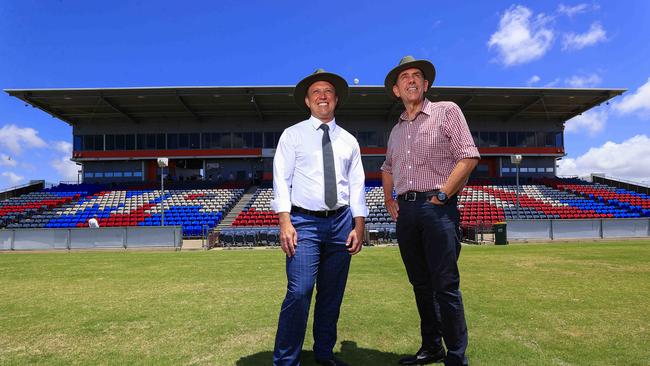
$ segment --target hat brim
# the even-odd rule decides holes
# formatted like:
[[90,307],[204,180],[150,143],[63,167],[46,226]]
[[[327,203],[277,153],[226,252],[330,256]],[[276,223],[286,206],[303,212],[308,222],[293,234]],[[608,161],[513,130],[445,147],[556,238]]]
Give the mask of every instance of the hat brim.
[[321,72],[309,76],[300,81],[296,86],[294,90],[294,98],[296,103],[302,110],[309,111],[309,109],[305,103],[305,97],[310,86],[314,83],[320,81],[324,81],[328,82],[334,86],[338,100],[336,108],[338,108],[343,105],[348,96],[348,83],[341,76],[327,72]]
[[423,72],[425,80],[429,82],[428,86],[430,89],[435,79],[436,74],[434,65],[430,62],[426,60],[416,60],[399,65],[391,70],[387,75],[385,79],[385,91],[391,98],[396,99],[400,99],[393,93],[393,87],[396,83],[398,75],[403,71],[410,68],[415,68],[419,69]]

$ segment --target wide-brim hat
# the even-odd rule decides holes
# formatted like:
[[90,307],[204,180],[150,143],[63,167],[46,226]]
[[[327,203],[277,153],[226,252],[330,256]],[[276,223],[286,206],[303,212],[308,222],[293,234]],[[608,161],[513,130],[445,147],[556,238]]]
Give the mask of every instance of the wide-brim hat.
[[398,75],[404,70],[411,68],[416,68],[421,70],[424,75],[424,77],[429,83],[428,87],[430,88],[434,81],[436,73],[434,65],[430,61],[422,59],[423,60],[418,60],[409,55],[402,58],[397,66],[388,73],[385,79],[385,92],[391,97],[395,99],[399,99],[393,92],[393,86],[396,84]]
[[319,68],[312,74],[301,80],[296,86],[294,90],[294,98],[297,105],[302,109],[308,111],[309,109],[305,103],[305,97],[310,86],[314,83],[320,81],[325,81],[330,83],[334,86],[338,100],[336,108],[340,107],[344,103],[348,96],[348,84],[345,79],[338,75],[333,73],[327,72],[323,69]]

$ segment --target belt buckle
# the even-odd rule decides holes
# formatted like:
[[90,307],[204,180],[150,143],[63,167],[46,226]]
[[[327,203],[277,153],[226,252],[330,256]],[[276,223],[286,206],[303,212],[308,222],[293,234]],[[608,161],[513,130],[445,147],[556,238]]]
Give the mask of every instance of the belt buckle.
[[412,191],[410,192],[406,192],[405,195],[404,200],[407,201],[412,201],[410,202],[416,201],[417,197],[417,192],[412,192]]

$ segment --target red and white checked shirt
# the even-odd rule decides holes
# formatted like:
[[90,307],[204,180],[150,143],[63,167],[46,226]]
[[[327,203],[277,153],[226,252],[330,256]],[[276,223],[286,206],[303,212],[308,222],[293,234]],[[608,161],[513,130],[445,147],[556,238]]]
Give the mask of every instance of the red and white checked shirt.
[[424,192],[440,188],[447,180],[458,161],[465,158],[480,158],[479,152],[474,143],[466,121],[460,108],[454,102],[430,102],[425,98],[422,109],[413,120],[409,120],[406,110],[401,116],[391,132],[388,143],[386,157],[381,169],[392,175],[395,190],[399,195],[409,191]]

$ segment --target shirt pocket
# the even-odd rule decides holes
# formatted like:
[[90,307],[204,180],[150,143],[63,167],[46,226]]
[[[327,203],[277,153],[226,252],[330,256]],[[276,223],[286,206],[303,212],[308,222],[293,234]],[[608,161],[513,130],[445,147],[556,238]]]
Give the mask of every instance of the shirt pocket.
[[422,129],[418,134],[415,141],[414,149],[418,163],[427,165],[436,163],[449,154],[449,145],[447,140],[440,129],[434,127],[432,128]]

